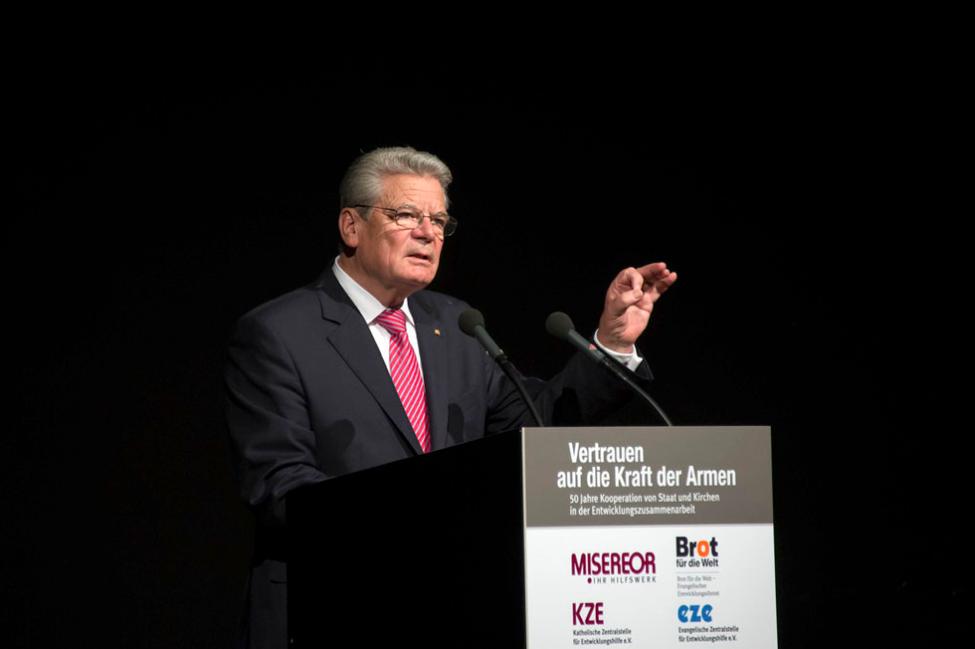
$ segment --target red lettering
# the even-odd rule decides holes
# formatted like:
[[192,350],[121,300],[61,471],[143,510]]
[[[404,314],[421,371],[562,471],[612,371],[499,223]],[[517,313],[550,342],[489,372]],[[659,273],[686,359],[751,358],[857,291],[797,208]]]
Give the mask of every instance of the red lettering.
[[580,555],[572,554],[571,559],[571,570],[573,575],[580,574],[587,574],[588,572],[586,565],[588,562],[586,560],[587,556],[584,554]]
[[583,604],[581,603],[577,604],[573,602],[572,607],[573,625],[580,625],[584,624],[581,614]]
[[573,625],[604,625],[604,602],[581,602],[579,603],[572,603],[572,607]]
[[[647,574],[656,572],[655,561],[655,556],[653,552],[640,553],[636,552],[612,553],[607,552],[601,553],[591,553],[571,554],[570,565],[571,574],[576,575]],[[689,551],[693,555],[695,551],[699,551],[699,544],[695,542],[689,546]]]

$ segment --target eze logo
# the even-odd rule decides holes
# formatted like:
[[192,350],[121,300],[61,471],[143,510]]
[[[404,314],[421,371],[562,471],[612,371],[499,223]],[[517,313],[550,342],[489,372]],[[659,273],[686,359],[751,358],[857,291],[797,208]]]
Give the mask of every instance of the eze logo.
[[677,616],[680,622],[685,623],[699,623],[704,622],[709,623],[713,621],[712,617],[713,607],[709,604],[704,606],[694,605],[683,605],[678,608]]

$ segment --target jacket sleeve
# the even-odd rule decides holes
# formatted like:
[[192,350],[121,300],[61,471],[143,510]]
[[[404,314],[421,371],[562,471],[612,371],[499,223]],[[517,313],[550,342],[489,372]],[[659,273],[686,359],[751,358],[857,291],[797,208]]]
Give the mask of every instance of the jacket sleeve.
[[250,313],[238,322],[231,337],[225,374],[225,410],[235,468],[243,500],[253,509],[261,523],[272,526],[284,525],[286,518],[284,496],[296,486],[326,480],[316,461],[316,443],[310,424],[305,390],[293,358],[284,343],[268,324]]
[[[607,369],[594,363],[581,352],[576,352],[570,358],[563,370],[547,381],[529,377],[526,381],[527,389],[533,397],[546,425],[563,426],[594,425],[628,403],[634,397],[630,389]],[[487,434],[537,425],[511,382],[495,364],[486,369],[490,405],[486,425]],[[646,384],[652,380],[652,374],[645,360],[633,373],[638,382]]]

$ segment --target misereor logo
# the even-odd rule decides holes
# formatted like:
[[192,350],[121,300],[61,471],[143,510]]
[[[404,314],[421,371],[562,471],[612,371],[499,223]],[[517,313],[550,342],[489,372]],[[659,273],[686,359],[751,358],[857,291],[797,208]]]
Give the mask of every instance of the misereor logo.
[[587,583],[655,583],[656,568],[655,553],[651,551],[638,551],[636,552],[594,552],[572,553],[570,562],[571,574],[575,576],[587,576]]
[[683,536],[677,536],[676,541],[677,567],[706,567],[715,568],[719,566],[718,540],[713,536],[709,539],[693,540]]

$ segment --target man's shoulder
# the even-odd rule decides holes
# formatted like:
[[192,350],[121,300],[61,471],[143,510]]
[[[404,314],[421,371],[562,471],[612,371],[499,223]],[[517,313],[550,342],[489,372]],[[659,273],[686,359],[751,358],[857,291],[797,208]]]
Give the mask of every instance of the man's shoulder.
[[446,317],[458,315],[471,306],[468,303],[454,296],[439,292],[430,290],[422,290],[409,297],[411,304],[415,304],[441,317]]
[[[355,308],[336,282],[332,287],[325,278],[275,297],[251,309],[238,320],[238,326],[256,326],[282,332],[306,326],[311,319],[320,320],[325,312],[340,319],[346,312],[353,313]],[[411,310],[420,309],[437,318],[455,322],[458,316],[470,306],[467,302],[449,294],[425,289],[409,296]]]
[[309,284],[280,295],[253,308],[239,318],[238,324],[248,323],[261,325],[276,330],[287,329],[296,324],[307,321],[310,316],[320,317],[321,311],[320,289],[314,284]]

